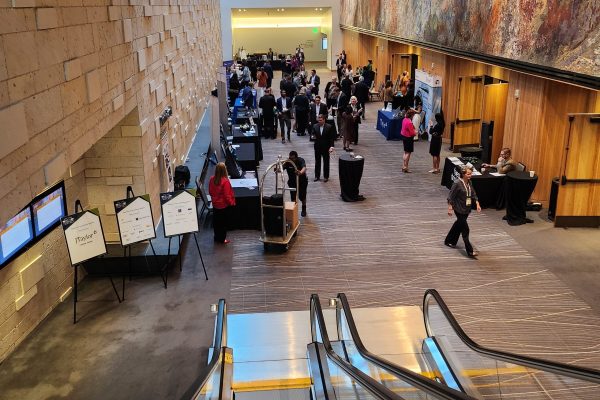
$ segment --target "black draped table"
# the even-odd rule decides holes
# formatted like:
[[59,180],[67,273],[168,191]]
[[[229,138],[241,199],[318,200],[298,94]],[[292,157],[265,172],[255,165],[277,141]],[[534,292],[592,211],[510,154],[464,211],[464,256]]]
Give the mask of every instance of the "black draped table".
[[[505,175],[498,176],[487,172],[480,175],[473,175],[471,180],[479,201],[482,208],[493,208],[500,209],[504,208],[505,201],[504,190]],[[441,184],[450,189],[455,180],[459,178],[459,172],[461,167],[466,164],[466,160],[462,158],[457,159],[461,162],[455,164],[447,157],[445,161]],[[471,159],[471,163],[477,171],[481,164],[480,160],[475,161]]]
[[[229,179],[232,184],[236,202],[236,206],[232,207],[229,223],[229,229],[249,229],[260,230],[260,191],[255,172],[245,172],[245,178],[239,179]],[[253,180],[253,185],[237,186],[245,181],[245,183],[249,182],[249,179]],[[254,187],[254,181],[256,185]]]
[[538,178],[537,176],[531,177],[529,172],[521,171],[511,171],[506,174],[505,194],[506,198],[506,215],[503,219],[507,221],[509,225],[520,225],[529,222],[534,222],[526,217],[526,209],[527,203],[536,186]]
[[255,159],[261,161],[263,158],[262,144],[258,135],[258,130],[256,125],[252,125],[248,131],[241,130],[241,125],[235,123],[232,127],[233,144],[246,143],[253,143],[255,146]]
[[352,202],[355,201],[360,201],[365,200],[363,196],[359,194],[359,187],[363,172],[364,166],[364,158],[361,156],[353,156],[350,154],[346,153],[339,156],[339,177],[341,189],[341,196],[344,201]]
[[259,163],[256,154],[256,147],[254,143],[239,143],[237,144],[233,144],[232,146],[235,152],[235,156],[241,168],[245,171],[255,171]]

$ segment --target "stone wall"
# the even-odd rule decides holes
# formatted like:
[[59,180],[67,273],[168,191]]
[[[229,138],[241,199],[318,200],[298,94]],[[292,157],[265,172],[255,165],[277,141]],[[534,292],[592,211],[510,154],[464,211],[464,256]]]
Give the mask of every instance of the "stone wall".
[[[159,115],[168,106],[173,107],[173,115],[163,129],[169,142],[174,165],[184,158],[215,83],[216,67],[221,63],[220,19],[219,2],[212,0],[0,0],[0,174],[0,226],[46,187],[60,179],[67,178],[67,196],[71,213],[74,198],[80,198],[85,206],[106,204],[107,199],[99,199],[92,188],[95,178],[103,178],[105,183],[124,183],[123,176],[130,176],[152,195],[157,219],[160,170],[157,160],[161,150]],[[62,233],[57,229],[12,263],[0,270],[0,361],[46,316],[68,289],[72,277]],[[136,125],[129,125],[139,146],[139,157],[130,174],[121,176],[112,171],[113,176],[93,177],[94,164],[87,165],[84,155],[103,137],[115,134],[114,128],[135,109]],[[26,278],[30,297],[23,297],[23,270],[35,271],[33,279]],[[28,299],[18,311],[16,298]]]

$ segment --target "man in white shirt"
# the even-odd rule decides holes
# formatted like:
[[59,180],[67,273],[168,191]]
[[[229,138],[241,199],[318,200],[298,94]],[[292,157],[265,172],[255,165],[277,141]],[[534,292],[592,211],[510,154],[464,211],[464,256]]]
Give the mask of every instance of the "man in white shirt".
[[419,103],[416,108],[416,111],[412,119],[413,127],[414,125],[416,136],[415,134],[414,138],[415,141],[419,140],[420,135],[421,133],[420,129],[422,120],[422,107]]

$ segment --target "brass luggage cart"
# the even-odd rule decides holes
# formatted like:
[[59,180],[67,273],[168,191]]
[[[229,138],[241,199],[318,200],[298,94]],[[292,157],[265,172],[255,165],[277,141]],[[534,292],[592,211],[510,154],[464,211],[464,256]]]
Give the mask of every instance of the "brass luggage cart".
[[[296,188],[290,188],[287,184],[287,178],[284,176],[286,168],[292,168],[297,171],[295,164],[288,159],[283,160],[280,154],[277,161],[267,167],[260,181],[261,238],[266,252],[271,247],[288,250],[291,239],[296,236],[300,224],[298,216],[298,196],[295,196],[295,201],[286,201],[285,196],[288,192],[296,191],[299,186],[299,178],[296,174]],[[275,179],[274,193],[269,196],[265,196],[265,181],[272,179],[272,175]]]

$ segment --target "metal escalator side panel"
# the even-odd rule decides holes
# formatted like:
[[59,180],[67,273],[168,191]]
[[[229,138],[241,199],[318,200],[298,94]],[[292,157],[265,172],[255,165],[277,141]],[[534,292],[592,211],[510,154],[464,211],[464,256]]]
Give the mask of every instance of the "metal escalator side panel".
[[224,347],[222,353],[221,372],[219,400],[230,400],[234,399],[234,394],[232,386],[233,382],[233,349],[226,347]]
[[313,384],[313,392],[315,396],[314,400],[335,400],[336,398],[331,382],[331,378],[330,374],[325,350],[322,344],[317,342],[308,344],[307,348],[309,363]]

